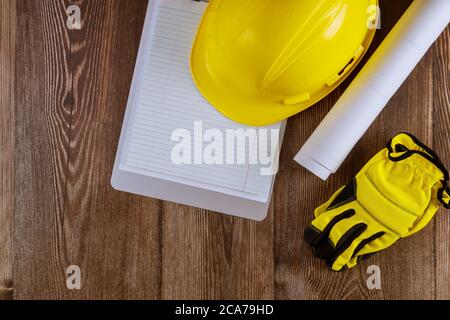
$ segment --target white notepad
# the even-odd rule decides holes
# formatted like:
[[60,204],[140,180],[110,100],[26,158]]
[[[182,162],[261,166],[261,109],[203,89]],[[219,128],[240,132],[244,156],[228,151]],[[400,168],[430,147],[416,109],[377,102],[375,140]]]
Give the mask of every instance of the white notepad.
[[[193,82],[189,66],[191,49],[195,36],[207,3],[188,0],[151,0],[149,6],[134,75],[124,123],[112,179],[112,185],[119,190],[248,218],[261,221],[267,213],[274,181],[274,176],[261,175],[262,164],[246,164],[206,164],[203,160],[204,147],[208,144],[203,141],[203,134],[209,129],[219,130],[226,137],[227,130],[244,130],[255,129],[238,124],[225,117],[209,104],[200,93]],[[174,132],[179,129],[192,133],[192,164],[180,164],[174,163],[172,154],[175,146],[181,141],[173,138]],[[252,140],[245,144],[245,154],[249,157],[257,154],[257,142]],[[280,144],[284,129],[284,122],[267,128],[280,130]],[[266,143],[263,136],[259,136],[259,143]],[[239,147],[236,142],[236,154]]]

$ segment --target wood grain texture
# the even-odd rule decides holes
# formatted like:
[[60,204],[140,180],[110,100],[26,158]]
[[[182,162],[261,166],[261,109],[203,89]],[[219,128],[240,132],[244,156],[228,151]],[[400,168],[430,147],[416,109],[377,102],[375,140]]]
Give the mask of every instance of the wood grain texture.
[[13,192],[13,164],[12,155],[14,142],[13,138],[14,100],[13,87],[14,89],[15,43],[15,0],[5,0],[0,2],[0,299],[11,299],[13,294],[12,271],[12,246]]
[[[340,96],[351,79],[318,105],[292,118],[288,124],[279,173],[268,218],[260,224],[203,210],[117,192],[110,187],[110,179],[148,0],[1,0],[0,43],[1,54],[0,83],[0,147],[2,151],[0,166],[0,219],[7,222],[0,225],[0,298],[33,299],[302,299],[450,299],[449,257],[450,253],[450,218],[443,211],[424,231],[399,243],[347,273],[332,273],[314,257],[302,239],[303,230],[311,220],[314,208],[329,198],[336,189],[347,182],[397,131],[410,131],[437,150],[450,167],[450,42],[448,29],[408,79],[338,172],[326,184],[293,162],[292,158]],[[379,44],[409,5],[412,0],[382,1],[383,23],[371,51]],[[66,288],[66,268],[70,265],[80,265],[82,274],[82,290],[72,292]],[[68,30],[66,26],[66,8],[72,4],[80,5],[82,15],[82,30]],[[382,290],[367,290],[367,267],[372,264],[380,265],[382,272]]]
[[[66,9],[70,3],[66,1],[39,0],[35,1],[18,1],[18,47],[17,51],[16,124],[15,175],[16,180],[14,196],[15,200],[14,267],[15,298],[159,298],[160,252],[159,246],[160,224],[159,202],[117,192],[112,189],[109,182],[136,55],[146,7],[146,1],[77,1],[83,14],[83,29],[68,31],[65,25]],[[70,265],[80,265],[82,276],[82,291],[67,291],[65,270]]]
[[[450,49],[450,29],[448,27],[435,46],[433,53],[433,99],[434,103],[433,116],[433,144],[435,149],[441,157],[445,165],[450,169]],[[448,211],[441,209],[440,214],[437,215],[435,223],[436,263],[436,299],[450,299],[450,218]]]
[[162,230],[162,298],[167,299],[190,299],[194,297],[200,299],[270,299],[274,298],[273,277],[273,222],[272,215],[262,223],[252,222],[231,217],[227,217],[206,211],[167,203],[164,207]]

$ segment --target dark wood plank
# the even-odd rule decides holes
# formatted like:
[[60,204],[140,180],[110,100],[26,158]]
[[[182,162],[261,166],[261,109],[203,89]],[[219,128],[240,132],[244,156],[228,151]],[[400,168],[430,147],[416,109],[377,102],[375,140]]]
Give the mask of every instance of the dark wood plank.
[[[433,52],[433,107],[433,146],[440,156],[446,167],[450,169],[450,27],[448,27],[445,32],[436,45]],[[449,237],[450,231],[450,218],[448,210],[441,209],[436,217],[435,230],[435,236],[436,248],[435,252],[436,262],[436,299],[450,299],[450,241]]]
[[[313,209],[329,198],[336,189],[348,182],[375,153],[384,147],[386,142],[399,131],[411,131],[428,143],[432,143],[432,52],[421,63],[358,145],[339,171],[326,184],[291,162],[292,158],[338,97],[342,88],[317,106],[292,119],[286,137],[297,137],[292,140],[288,140],[283,151],[283,162],[286,169],[280,172],[275,195],[275,248],[276,298],[325,299],[382,299],[433,298],[435,291],[435,273],[433,224],[418,235],[398,243],[395,247],[380,254],[351,271],[337,274],[329,272],[322,263],[313,258],[312,252],[301,240],[303,230],[313,217]],[[383,29],[378,32],[375,47],[385,36],[411,2],[406,0],[394,3],[383,2],[382,13]],[[369,291],[366,285],[367,267],[372,264],[380,266],[382,271],[382,290]],[[418,247],[421,253],[417,254]]]
[[14,99],[13,90],[14,86],[15,44],[15,0],[5,0],[0,2],[0,299],[12,299],[13,292],[12,273],[12,242],[13,192],[12,188],[13,182],[13,163],[12,159],[13,145],[13,111]]
[[[435,250],[433,226],[435,222],[431,222],[429,226],[419,233],[404,240],[399,241],[394,246],[374,257],[374,259],[364,264],[365,268],[372,263],[380,266],[382,271],[383,288],[382,292],[372,292],[380,298],[387,299],[433,299],[435,294]],[[401,89],[394,97],[386,110],[379,119],[378,124],[373,127],[363,142],[369,143],[379,141],[381,136],[386,141],[392,136],[401,131],[411,132],[428,145],[432,145],[432,72],[432,53],[429,53],[418,66]]]
[[67,163],[69,143],[70,113],[71,106],[66,98],[70,90],[69,66],[66,58],[70,51],[68,37],[63,20],[59,19],[65,11],[65,3],[61,1],[17,1],[16,71],[15,104],[14,197],[14,280],[16,289],[15,298],[64,297],[66,292],[63,288],[64,282],[59,283],[54,279],[63,277],[65,267],[58,254],[62,243],[61,226],[66,198],[65,189],[67,178]]
[[[148,1],[90,1],[75,1],[79,5],[84,16],[83,30],[71,32],[74,105],[72,116],[71,152],[69,160],[70,176],[67,188],[68,202],[67,215],[72,218],[72,225],[81,227],[70,229],[75,240],[83,234],[84,240],[79,249],[76,242],[72,242],[72,251],[75,262],[83,259],[87,277],[85,292],[80,293],[80,297],[129,299],[136,298],[158,298],[160,294],[160,202],[114,191],[110,185],[110,179],[136,57]],[[92,226],[87,230],[82,227],[82,223]]]
[[[15,243],[14,280],[17,287],[15,298],[115,298],[158,298],[160,294],[160,202],[113,191],[109,182],[145,13],[147,1],[75,1],[81,7],[83,28],[69,32],[65,26],[68,1],[18,1],[18,33],[16,102],[17,110],[15,163],[20,163],[15,169]],[[80,265],[82,277],[82,291],[67,291],[65,271],[69,265]]]
[[259,223],[206,211],[168,203],[164,205],[164,210],[162,227],[162,285],[162,298],[169,299],[269,299],[274,298],[273,279],[273,210],[266,221]]

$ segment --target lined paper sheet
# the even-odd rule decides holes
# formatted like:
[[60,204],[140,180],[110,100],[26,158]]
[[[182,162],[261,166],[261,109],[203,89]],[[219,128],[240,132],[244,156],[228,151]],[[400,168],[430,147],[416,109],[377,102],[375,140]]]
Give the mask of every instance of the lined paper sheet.
[[[207,5],[206,3],[187,0],[155,0],[150,3],[153,11],[151,17],[152,27],[142,41],[146,41],[145,58],[141,65],[137,65],[136,83],[131,105],[133,109],[130,123],[127,128],[125,145],[120,164],[121,169],[158,178],[260,201],[267,202],[271,191],[273,177],[260,175],[260,165],[208,165],[204,164],[182,165],[173,164],[171,157],[172,151],[177,142],[170,140],[175,129],[188,129],[193,135],[195,121],[202,121],[203,132],[211,128],[218,129],[226,136],[226,129],[250,129],[226,118],[208,103],[199,92],[193,82],[189,67],[191,48],[202,16]],[[200,157],[204,149],[192,150],[192,158]],[[256,152],[256,145],[247,144],[247,153]],[[280,129],[281,124],[270,127]]]

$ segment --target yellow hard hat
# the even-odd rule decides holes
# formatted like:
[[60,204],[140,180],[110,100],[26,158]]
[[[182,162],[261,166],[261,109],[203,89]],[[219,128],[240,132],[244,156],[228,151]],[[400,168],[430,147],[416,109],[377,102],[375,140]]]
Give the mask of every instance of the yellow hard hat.
[[373,10],[379,5],[377,0],[211,0],[204,15],[193,47],[191,59],[191,69],[194,80],[199,90],[212,105],[232,120],[248,125],[259,126],[276,123],[308,108],[333,91],[352,71],[367,50],[373,38],[376,29],[370,27],[376,17]]

